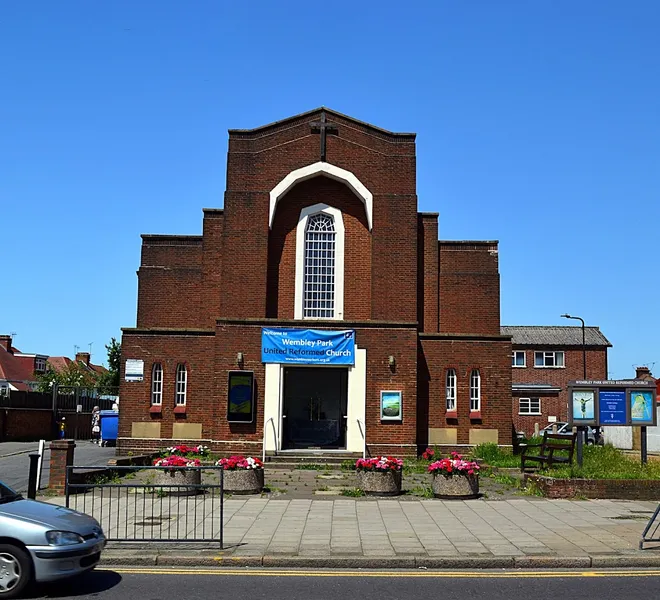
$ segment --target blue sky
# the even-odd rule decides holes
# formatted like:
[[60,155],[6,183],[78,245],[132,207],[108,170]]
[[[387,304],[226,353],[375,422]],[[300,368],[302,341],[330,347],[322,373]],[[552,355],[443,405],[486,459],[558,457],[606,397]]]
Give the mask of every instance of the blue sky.
[[23,351],[72,356],[76,344],[104,362],[104,344],[124,326],[134,326],[141,233],[201,234],[202,207],[222,207],[228,129],[254,127],[323,105],[387,129],[417,132],[419,210],[439,212],[441,239],[499,239],[503,324],[574,324],[558,317],[568,311],[601,328],[611,342],[610,377],[632,376],[633,365],[646,364],[660,374],[660,320],[658,316],[658,245],[660,174],[660,77],[660,4],[656,1],[557,0],[538,1],[330,2],[118,1],[6,1],[0,4],[0,212],[5,280],[0,301],[0,333],[17,332],[15,343]]

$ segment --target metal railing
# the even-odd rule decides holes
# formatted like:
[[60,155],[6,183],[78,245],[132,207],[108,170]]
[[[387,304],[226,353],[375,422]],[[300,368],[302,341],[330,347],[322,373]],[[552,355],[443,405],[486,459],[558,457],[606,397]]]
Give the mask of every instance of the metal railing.
[[134,466],[92,467],[68,466],[66,472],[66,506],[94,517],[102,527],[109,541],[172,542],[203,542],[217,544],[223,549],[224,487],[224,468],[219,466],[179,467]]
[[366,436],[366,427],[363,422],[359,419],[356,419],[358,426],[359,429],[363,439],[363,459],[366,458],[367,451]]
[[266,463],[265,462],[266,458],[266,447],[267,429],[268,423],[271,423],[273,432],[274,446],[276,456],[277,454],[278,446],[278,442],[274,419],[271,416],[264,424],[264,428],[262,446],[262,462]]
[[658,504],[652,516],[645,527],[639,545],[639,550],[645,550],[644,546],[645,542],[653,542],[657,543],[660,542],[660,537],[658,537],[658,532],[660,528],[660,522],[659,518],[660,514],[660,504]]

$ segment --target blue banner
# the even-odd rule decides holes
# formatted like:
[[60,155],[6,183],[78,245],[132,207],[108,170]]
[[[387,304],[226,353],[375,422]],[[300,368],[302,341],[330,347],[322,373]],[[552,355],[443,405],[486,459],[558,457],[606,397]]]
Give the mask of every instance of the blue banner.
[[626,408],[626,390],[609,390],[601,389],[599,393],[599,421],[600,425],[627,425]]
[[283,328],[264,329],[262,331],[262,363],[343,365],[355,365],[355,332],[351,330],[336,331]]

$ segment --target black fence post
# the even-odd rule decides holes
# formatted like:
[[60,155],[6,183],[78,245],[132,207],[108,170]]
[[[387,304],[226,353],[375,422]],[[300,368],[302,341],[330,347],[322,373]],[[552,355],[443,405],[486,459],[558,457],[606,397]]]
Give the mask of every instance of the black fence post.
[[31,453],[29,456],[30,461],[29,470],[28,489],[27,494],[29,499],[36,499],[37,488],[37,484],[38,462],[40,457],[40,453]]
[[641,438],[641,463],[646,465],[648,460],[647,443],[647,426],[641,426],[640,430]]
[[221,468],[220,473],[220,549],[223,550],[224,548],[224,468]]

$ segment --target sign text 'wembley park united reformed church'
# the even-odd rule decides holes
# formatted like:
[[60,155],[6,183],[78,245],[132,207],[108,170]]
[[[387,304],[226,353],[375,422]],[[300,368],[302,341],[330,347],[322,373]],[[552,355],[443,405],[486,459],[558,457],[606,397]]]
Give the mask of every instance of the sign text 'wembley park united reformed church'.
[[355,332],[351,330],[322,330],[283,328],[262,328],[262,363],[269,363],[339,365],[354,365],[355,359]]

